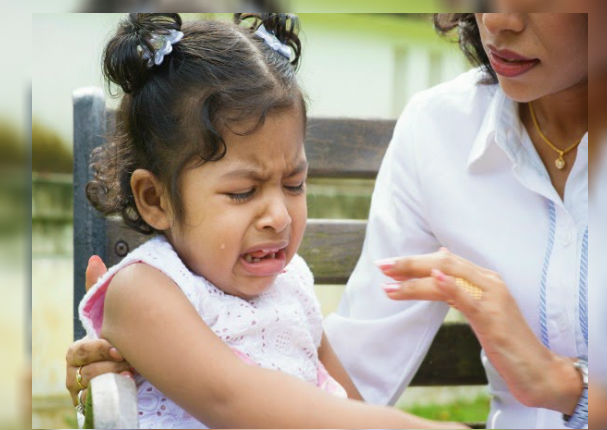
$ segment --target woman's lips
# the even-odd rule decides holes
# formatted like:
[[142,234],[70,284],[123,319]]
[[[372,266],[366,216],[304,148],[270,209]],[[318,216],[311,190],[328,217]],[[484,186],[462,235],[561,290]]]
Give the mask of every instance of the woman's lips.
[[515,52],[507,50],[500,50],[490,47],[488,57],[493,70],[499,75],[506,77],[515,77],[527,72],[538,64],[540,60],[536,58],[531,58],[525,57]]

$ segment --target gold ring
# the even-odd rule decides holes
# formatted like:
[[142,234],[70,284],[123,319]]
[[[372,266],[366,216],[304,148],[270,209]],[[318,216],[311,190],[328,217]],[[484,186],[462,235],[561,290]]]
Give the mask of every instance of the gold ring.
[[471,295],[474,300],[480,300],[482,296],[483,290],[476,285],[463,278],[455,277],[455,284],[460,288],[464,290],[467,294]]
[[86,388],[82,384],[82,376],[81,372],[82,366],[79,366],[76,372],[76,381],[80,389],[82,390]]

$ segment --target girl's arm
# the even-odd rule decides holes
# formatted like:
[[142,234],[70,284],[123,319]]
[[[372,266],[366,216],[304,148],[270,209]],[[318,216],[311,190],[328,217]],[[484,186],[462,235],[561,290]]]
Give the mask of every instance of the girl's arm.
[[322,363],[328,372],[347,392],[348,398],[358,400],[364,400],[332,348],[324,332],[323,333],[321,343],[318,352],[319,359]]
[[[444,428],[448,426],[405,414],[395,409],[369,405],[356,401],[341,399],[324,392],[306,382],[284,373],[245,364],[209,329],[176,285],[160,271],[143,264],[133,264],[119,271],[112,280],[106,295],[102,335],[118,348],[127,360],[156,387],[198,419],[210,427],[339,428],[421,428],[425,427]],[[452,423],[451,428],[464,428]]]

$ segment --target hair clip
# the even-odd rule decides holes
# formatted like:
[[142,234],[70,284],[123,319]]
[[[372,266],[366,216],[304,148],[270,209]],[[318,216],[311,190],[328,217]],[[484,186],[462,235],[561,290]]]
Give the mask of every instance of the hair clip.
[[172,53],[172,45],[180,41],[183,37],[183,32],[174,29],[170,29],[167,34],[159,33],[152,33],[152,35],[148,41],[152,48],[152,50],[146,45],[137,45],[137,50],[142,59],[146,61],[147,68],[151,68],[155,65],[157,66],[161,64],[165,55]]
[[291,56],[291,52],[288,46],[280,41],[276,36],[276,35],[268,31],[262,23],[257,29],[254,34],[262,38],[267,45],[277,52],[285,57],[290,60]]

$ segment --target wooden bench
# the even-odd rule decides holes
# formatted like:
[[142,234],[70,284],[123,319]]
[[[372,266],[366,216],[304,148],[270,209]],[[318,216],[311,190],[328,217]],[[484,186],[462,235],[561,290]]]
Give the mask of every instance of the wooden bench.
[[[86,88],[75,92],[74,98],[74,336],[77,340],[85,334],[77,316],[77,306],[85,292],[85,270],[89,256],[97,253],[108,265],[113,265],[131,250],[148,238],[125,227],[121,220],[101,217],[88,202],[85,195],[85,185],[93,177],[89,167],[89,156],[93,148],[104,143],[104,137],[113,126],[114,113],[106,108],[103,92],[97,88]],[[310,118],[305,142],[310,178],[375,178],[395,124],[394,120],[377,120]],[[347,220],[309,219],[305,236],[299,252],[307,261],[314,275],[317,284],[345,284],[359,256],[365,232],[366,220]],[[486,378],[480,360],[480,346],[468,325],[463,323],[445,323],[439,331],[426,357],[411,383],[418,386],[486,385]],[[128,400],[133,392],[124,391],[125,385],[118,374],[91,382],[93,389],[93,409],[96,428],[136,427],[137,417],[136,404]],[[111,421],[119,409],[122,421]],[[114,393],[111,401],[106,398],[106,393]],[[130,419],[123,419],[131,413]]]

